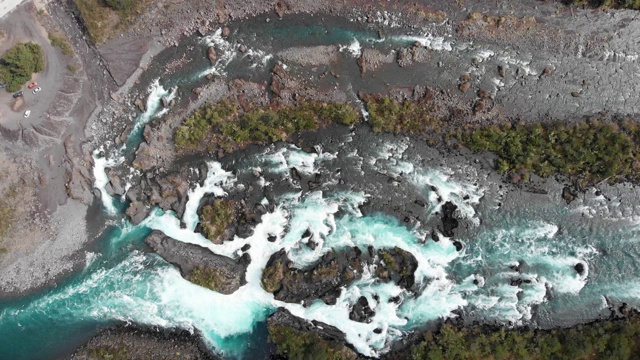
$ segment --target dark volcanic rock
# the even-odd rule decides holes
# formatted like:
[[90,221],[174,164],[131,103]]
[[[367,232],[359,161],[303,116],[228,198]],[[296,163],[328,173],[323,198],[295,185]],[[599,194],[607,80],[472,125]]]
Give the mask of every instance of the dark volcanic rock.
[[349,248],[339,252],[330,252],[326,254],[315,264],[303,269],[295,268],[284,250],[275,253],[270,259],[263,273],[262,280],[262,285],[265,290],[274,294],[276,299],[287,302],[308,304],[314,300],[320,299],[329,304],[334,304],[343,287],[348,285],[361,276],[364,264],[376,265],[376,275],[382,281],[392,281],[407,289],[411,289],[415,282],[414,273],[417,268],[417,262],[413,255],[399,248],[389,249],[383,249],[376,252],[372,249],[368,252],[363,252],[356,248]]
[[367,323],[371,322],[371,317],[375,316],[375,312],[369,306],[368,299],[362,295],[354,305],[351,310],[349,314],[349,318],[354,321]]
[[153,360],[171,360],[176,359],[207,360],[220,359],[207,351],[205,345],[197,336],[185,330],[168,330],[142,329],[123,326],[102,330],[87,343],[81,347],[71,356],[72,360],[124,359]]
[[577,263],[574,267],[575,271],[580,275],[582,275],[584,273],[585,269],[585,267],[583,263]]
[[207,249],[197,245],[184,243],[173,239],[158,231],[154,231],[146,238],[146,243],[157,253],[167,261],[177,266],[180,270],[183,277],[188,280],[197,284],[211,289],[224,294],[230,294],[246,283],[245,274],[249,260],[247,255],[243,256],[237,261],[224,256],[218,255],[213,253]]
[[453,237],[454,235],[453,230],[458,227],[458,220],[454,216],[455,211],[457,210],[457,206],[450,202],[446,202],[442,207],[442,221],[443,225],[442,230],[443,235],[447,237]]
[[562,191],[562,198],[567,202],[565,203],[569,204],[574,200],[577,198],[577,193],[574,191],[573,191],[571,187],[567,186],[565,186]]
[[[354,360],[358,358],[357,353],[352,349],[346,345],[345,334],[338,329],[330,325],[316,321],[309,321],[297,317],[293,315],[286,309],[280,308],[268,318],[267,325],[270,341],[276,345],[276,354],[287,358],[292,358],[291,351],[295,351],[299,358],[332,358],[350,360]],[[300,344],[295,350],[290,348],[290,344]]]

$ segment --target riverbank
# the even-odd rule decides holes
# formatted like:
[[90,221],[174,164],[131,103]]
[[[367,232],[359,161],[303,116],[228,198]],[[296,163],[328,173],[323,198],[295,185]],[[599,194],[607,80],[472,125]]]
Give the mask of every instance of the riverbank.
[[[495,172],[495,156],[428,147],[420,136],[378,135],[362,124],[352,129],[339,125],[301,134],[271,133],[270,139],[256,138],[236,142],[241,151],[215,148],[220,142],[195,150],[175,149],[173,139],[184,118],[205,103],[229,98],[244,111],[269,114],[310,101],[351,104],[378,129],[393,131],[371,117],[365,102],[369,94],[386,94],[396,101],[428,99],[434,111],[449,127],[544,121],[551,117],[562,122],[579,122],[584,117],[607,109],[612,114],[637,114],[637,95],[627,74],[636,71],[637,45],[630,42],[640,27],[623,11],[609,14],[579,10],[576,15],[556,4],[499,2],[495,5],[460,2],[419,9],[400,7],[386,9],[342,3],[243,4],[219,2],[197,10],[169,0],[147,8],[123,35],[96,47],[85,40],[76,22],[55,3],[48,8],[69,36],[84,66],[84,74],[66,79],[83,82],[82,91],[92,94],[79,104],[63,103],[74,130],[64,132],[64,151],[60,141],[41,163],[58,169],[43,195],[43,203],[54,204],[68,196],[93,206],[87,217],[98,218],[97,226],[79,221],[88,208],[73,201],[58,207],[59,239],[45,242],[33,252],[48,260],[16,261],[6,286],[15,293],[22,286],[82,267],[69,267],[64,254],[86,252],[92,245],[82,238],[95,238],[104,228],[101,204],[117,219],[123,206],[134,223],[153,220],[152,207],[176,211],[176,221],[195,226],[202,211],[188,202],[194,190],[206,186],[207,167],[201,159],[217,160],[237,178],[238,189],[227,189],[229,198],[247,211],[234,225],[234,233],[251,237],[263,218],[283,207],[293,214],[310,203],[329,225],[337,222],[354,233],[379,226],[388,227],[373,245],[434,253],[417,260],[421,285],[411,286],[408,276],[394,273],[396,258],[383,250],[370,251],[361,238],[358,251],[370,252],[373,278],[362,276],[340,279],[334,290],[344,286],[346,292],[323,294],[323,300],[337,301],[350,311],[344,320],[328,302],[315,303],[334,317],[326,319],[276,289],[265,294],[255,276],[271,260],[260,257],[259,247],[285,246],[294,262],[272,261],[313,279],[312,260],[333,248],[323,225],[311,230],[299,224],[300,235],[268,234],[268,244],[256,234],[249,248],[238,246],[238,253],[252,254],[241,292],[265,303],[249,304],[242,309],[260,309],[251,315],[262,320],[281,305],[302,319],[333,325],[357,351],[374,356],[399,337],[398,332],[416,330],[418,323],[461,314],[466,321],[490,321],[546,327],[568,326],[600,317],[602,294],[616,292],[612,302],[628,301],[616,269],[634,269],[634,263],[613,264],[611,259],[622,250],[605,241],[605,232],[621,240],[633,238],[607,221],[631,223],[639,216],[633,204],[638,192],[628,184],[610,186],[604,183],[576,194],[566,178],[537,179],[522,187],[502,183],[504,178]],[[106,303],[115,310],[107,318],[117,318],[122,308],[133,321],[161,323],[168,317],[175,323],[208,328],[203,336],[227,351],[233,347],[196,312],[175,318],[175,309],[143,292],[127,292],[127,297],[158,317],[151,319],[127,308],[127,302]],[[112,298],[152,280],[162,296],[167,282],[155,283],[169,275],[172,285],[196,292],[176,272],[150,270],[167,264],[154,260],[114,263],[122,273],[141,275],[143,280],[114,286]],[[200,243],[227,254],[242,240],[215,239],[223,244]],[[437,305],[443,298],[448,305],[430,313],[420,306],[424,298]],[[366,197],[357,207],[336,195],[343,192]],[[164,224],[181,241],[200,237]],[[625,34],[611,41],[590,31],[596,25],[604,32]],[[252,324],[245,318],[235,321],[245,326],[236,336],[245,336]],[[357,265],[324,266],[320,270],[359,269]],[[70,305],[92,286],[68,294]],[[288,274],[279,282],[296,287],[295,276]],[[302,289],[306,305],[318,289]],[[223,308],[211,294],[199,292],[200,297]],[[300,204],[279,197],[298,192]],[[405,288],[392,295],[397,278],[402,279]],[[283,143],[269,144],[276,138],[297,144],[298,150]],[[297,251],[312,253],[306,261],[296,258]],[[31,275],[29,267],[40,267],[45,275]],[[241,140],[242,127],[228,133]],[[623,250],[633,255],[637,250],[633,243]],[[496,241],[507,250],[507,255],[495,248]],[[426,275],[426,263],[438,272]],[[341,254],[324,260],[345,261]],[[544,250],[531,244],[550,242]],[[370,325],[370,310],[379,314]],[[221,314],[205,314],[222,322]],[[171,298],[178,305],[190,299]],[[614,290],[598,287],[616,283]],[[129,245],[133,254],[141,245]],[[213,195],[204,201],[215,205]],[[567,194],[575,199],[567,206]],[[593,227],[584,231],[585,220]],[[480,271],[475,259],[484,263]]]

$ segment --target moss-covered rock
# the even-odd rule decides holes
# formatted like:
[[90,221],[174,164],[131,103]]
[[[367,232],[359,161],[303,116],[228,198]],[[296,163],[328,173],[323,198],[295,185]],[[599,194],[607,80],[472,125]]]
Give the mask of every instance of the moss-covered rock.
[[152,249],[167,261],[177,266],[184,278],[196,284],[223,294],[230,294],[246,283],[245,274],[249,260],[247,254],[237,260],[212,253],[210,250],[197,245],[180,242],[164,235],[158,231],[153,231],[145,241]]
[[336,360],[354,360],[359,358],[356,352],[347,346],[344,340],[344,334],[332,326],[322,323],[316,322],[310,323],[303,319],[298,318],[292,315],[285,309],[277,309],[279,310],[268,319],[267,324],[270,341],[276,345],[276,354],[284,357],[290,360],[323,360],[327,359]]
[[339,251],[332,251],[326,254],[316,263],[302,269],[296,267],[288,258],[284,249],[272,255],[262,275],[262,285],[265,290],[274,294],[277,300],[296,303],[304,301],[307,305],[314,300],[320,299],[329,304],[333,304],[340,294],[342,288],[360,278],[363,271],[363,267],[367,264],[376,266],[376,274],[380,280],[385,282],[392,281],[407,289],[411,289],[414,284],[414,273],[417,268],[417,262],[411,254],[399,248],[383,249],[377,251],[363,252],[357,248],[347,248]]
[[200,217],[201,232],[209,240],[216,244],[221,244],[225,239],[225,234],[232,224],[234,223],[236,215],[235,206],[235,201],[230,200],[215,199],[212,204],[205,205],[202,209]]

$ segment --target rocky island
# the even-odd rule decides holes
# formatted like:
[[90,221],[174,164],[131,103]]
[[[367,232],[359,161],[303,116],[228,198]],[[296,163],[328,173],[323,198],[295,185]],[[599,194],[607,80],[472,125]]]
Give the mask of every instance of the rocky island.
[[0,12],[0,168],[0,356],[9,359],[543,359],[635,359],[640,353],[639,291],[640,279],[640,112],[635,74],[640,73],[638,4],[633,1],[426,1],[420,2],[294,1],[52,0],[31,0],[9,5]]

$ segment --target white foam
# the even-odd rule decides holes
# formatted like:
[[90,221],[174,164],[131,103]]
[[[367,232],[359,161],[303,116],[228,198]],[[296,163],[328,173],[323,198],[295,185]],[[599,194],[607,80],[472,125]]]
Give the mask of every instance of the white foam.
[[237,56],[237,52],[235,46],[222,37],[222,28],[218,28],[213,34],[203,37],[201,41],[204,44],[209,47],[214,47],[217,55],[216,62],[208,69],[203,72],[199,77],[204,77],[211,74],[222,76],[226,76],[226,66]]
[[101,199],[104,208],[108,215],[115,216],[118,211],[114,203],[114,199],[110,196],[106,190],[106,186],[110,181],[106,173],[106,170],[120,164],[124,161],[124,157],[114,158],[107,158],[101,155],[104,151],[102,147],[94,151],[93,156],[94,164],[93,168],[94,182],[94,187],[100,191]]
[[419,43],[421,46],[431,50],[438,51],[453,51],[453,43],[447,40],[443,37],[439,37],[428,34],[422,35],[401,35],[394,38],[401,41],[415,43]]
[[358,58],[361,56],[362,52],[362,48],[360,43],[357,39],[353,39],[351,43],[347,46],[339,46],[339,50],[344,52],[345,51],[346,51],[352,55],[353,57]]
[[203,185],[197,184],[188,194],[188,199],[183,217],[183,220],[189,230],[194,230],[199,221],[197,213],[200,202],[204,195],[208,194],[212,194],[217,197],[221,197],[226,195],[224,188],[232,185],[236,180],[232,173],[224,170],[219,162],[213,161],[209,161],[207,164],[208,170],[207,175]]

